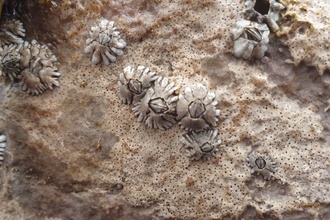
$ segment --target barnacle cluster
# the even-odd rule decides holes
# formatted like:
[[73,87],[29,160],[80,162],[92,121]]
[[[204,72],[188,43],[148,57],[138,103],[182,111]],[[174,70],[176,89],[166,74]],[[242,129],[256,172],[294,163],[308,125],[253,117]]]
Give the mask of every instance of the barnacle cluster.
[[216,125],[218,120],[217,118],[220,114],[220,110],[216,109],[217,101],[215,101],[215,94],[210,92],[201,84],[197,84],[197,86],[192,89],[189,87],[186,88],[183,94],[177,95],[176,92],[179,88],[166,77],[157,76],[155,72],[150,72],[149,68],[140,65],[136,70],[128,65],[120,75],[120,78],[118,82],[118,94],[123,103],[128,104],[133,104],[132,110],[137,117],[139,122],[143,122],[150,128],[165,130],[171,128],[175,123],[179,122],[179,125],[184,129],[199,132]]
[[2,162],[4,158],[3,157],[5,149],[7,145],[7,139],[6,135],[0,135],[0,165],[2,165]]
[[91,60],[93,64],[98,64],[102,62],[106,65],[108,65],[112,62],[116,62],[116,56],[122,56],[124,53],[122,49],[126,46],[126,42],[121,38],[120,33],[117,29],[115,25],[114,21],[110,21],[106,19],[102,18],[99,25],[91,27],[89,34],[89,38],[87,38],[86,42],[85,53],[91,54]]
[[54,86],[59,86],[59,82],[58,79],[61,75],[56,66],[57,58],[46,45],[41,45],[35,40],[28,42],[23,39],[25,31],[21,22],[17,20],[12,20],[7,23],[4,23],[0,32],[0,75],[8,77],[13,81],[18,81],[23,91],[33,95],[37,95],[42,94],[45,90],[50,89],[52,90]]
[[246,159],[247,163],[248,161],[248,166],[252,167],[251,172],[252,173],[256,172],[261,174],[264,178],[269,180],[274,174],[276,171],[276,166],[275,168],[276,162],[273,162],[269,155],[260,153],[255,151],[251,152]]
[[[276,22],[279,20],[280,12],[286,7],[275,0],[267,0],[263,1],[259,0],[246,0],[245,5],[247,6],[246,15],[247,20],[243,19],[236,22],[236,27],[232,31],[232,35],[234,43],[234,55],[238,58],[242,57],[245,59],[250,59],[254,58],[261,59],[264,55],[267,49],[267,45],[270,39],[268,38],[270,31],[276,32],[279,28]],[[257,4],[262,4],[264,3],[269,4],[269,9],[267,14],[263,14],[254,9]]]
[[193,131],[186,134],[182,136],[180,141],[181,141],[184,146],[185,147],[187,156],[191,158],[191,160],[198,160],[202,158],[205,160],[210,160],[211,157],[215,155],[218,150],[219,152],[219,145],[221,144],[221,140],[220,140],[216,138],[218,134],[218,130],[207,130],[209,131],[204,131],[197,133]]
[[181,128],[191,132],[183,136],[181,141],[186,149],[187,155],[193,160],[198,160],[202,158],[209,159],[219,150],[218,146],[221,144],[221,140],[217,140],[218,130],[206,130],[217,125],[218,120],[217,118],[220,114],[220,110],[215,107],[218,103],[215,99],[215,93],[209,92],[205,86],[199,83],[194,87],[187,87],[182,94],[176,95],[178,87],[166,77],[157,76],[155,72],[150,72],[150,70],[144,66],[138,66],[137,70],[128,65],[121,74],[118,83],[118,95],[124,104],[133,104],[132,110],[138,118],[138,122],[144,122],[150,128],[165,130],[171,128],[177,121]]

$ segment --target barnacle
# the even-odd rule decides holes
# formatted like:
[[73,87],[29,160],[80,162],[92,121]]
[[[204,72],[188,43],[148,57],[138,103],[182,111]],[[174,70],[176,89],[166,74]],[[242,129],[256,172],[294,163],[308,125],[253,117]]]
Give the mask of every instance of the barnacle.
[[276,171],[276,166],[275,168],[276,162],[273,162],[269,155],[260,153],[255,151],[249,154],[249,155],[246,159],[247,162],[249,163],[248,166],[252,167],[251,173],[257,172],[261,174],[264,178],[269,180],[274,174]]
[[242,57],[245,59],[250,59],[254,57],[259,59],[263,57],[265,52],[267,49],[267,44],[269,41],[268,34],[269,36],[269,30],[266,24],[261,24],[247,20],[242,19],[236,22],[236,27],[232,30],[233,35],[234,45],[234,55],[238,58]]
[[121,56],[124,54],[122,49],[126,46],[126,42],[121,38],[120,33],[114,25],[114,21],[110,21],[105,19],[102,19],[99,25],[92,27],[89,33],[89,37],[86,41],[85,53],[92,54],[92,59],[91,59],[94,64],[98,64],[103,61],[105,65],[109,65],[111,61],[112,62],[116,62],[116,55]]
[[6,140],[7,140],[6,135],[0,135],[0,165],[2,165],[2,162],[4,158],[3,157],[5,149],[7,145]]
[[1,25],[3,31],[11,32],[13,34],[20,37],[24,37],[25,35],[25,30],[22,23],[18,20],[13,19],[3,23],[2,26]]
[[134,103],[133,111],[136,116],[138,116],[138,121],[146,123],[147,127],[157,129],[165,130],[173,126],[176,122],[176,103],[179,97],[173,94],[177,88],[173,82],[170,84],[168,78],[164,77],[158,77],[154,84],[154,87],[149,88],[144,96],[140,102]]
[[181,128],[188,130],[192,130],[199,131],[203,130],[211,126],[216,126],[218,120],[216,117],[220,115],[220,110],[216,109],[217,101],[214,101],[215,95],[214,93],[208,92],[207,88],[203,85],[199,83],[196,87],[192,89],[188,86],[184,91],[184,93],[179,95],[179,100],[177,104],[177,119]]
[[24,40],[21,38],[25,36],[25,29],[23,28],[23,24],[18,20],[13,19],[5,22],[1,25],[0,32],[0,46],[2,46],[6,44],[23,44]]
[[0,75],[7,76],[13,81],[16,77],[17,78],[20,72],[20,61],[21,57],[19,52],[20,48],[20,46],[15,44],[12,44],[8,45],[0,46]]
[[218,130],[207,130],[209,131],[205,131],[199,132],[197,133],[193,131],[188,133],[188,134],[183,135],[180,140],[186,149],[186,152],[187,156],[191,158],[191,160],[198,160],[202,158],[205,160],[209,160],[212,156],[215,156],[216,152],[219,151],[219,145],[221,144],[221,140],[219,140],[216,138],[218,134]]
[[278,24],[276,23],[279,19],[280,13],[285,7],[284,5],[275,0],[266,0],[269,5],[269,9],[267,14],[262,14],[254,9],[255,6],[258,0],[247,0],[245,4],[247,7],[246,14],[248,19],[256,18],[259,23],[266,23],[273,32],[275,32],[280,29],[279,28]]
[[152,84],[157,78],[156,74],[155,72],[151,72],[148,70],[150,69],[143,66],[138,66],[137,71],[133,68],[131,66],[127,66],[124,70],[120,75],[120,79],[118,82],[118,90],[120,99],[126,104],[130,104],[133,102],[135,103],[140,101],[143,97],[148,89],[152,86]]

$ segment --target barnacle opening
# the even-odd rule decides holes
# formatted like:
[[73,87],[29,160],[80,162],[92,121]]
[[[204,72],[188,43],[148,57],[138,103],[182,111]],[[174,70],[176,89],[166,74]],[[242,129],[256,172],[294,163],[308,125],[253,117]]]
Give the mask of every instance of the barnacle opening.
[[257,28],[253,27],[246,27],[244,28],[245,32],[245,33],[247,37],[247,39],[252,40],[257,42],[261,42],[262,38],[262,34],[261,33]]
[[268,0],[256,0],[256,2],[254,6],[254,10],[255,10],[261,14],[264,15],[268,13],[270,6],[270,4]]
[[258,169],[262,169],[265,168],[266,164],[266,162],[262,157],[258,157],[255,161],[256,166],[257,164]]
[[199,118],[206,110],[204,105],[201,100],[198,100],[191,102],[188,107],[189,114],[190,114],[192,118]]
[[150,109],[155,113],[158,114],[164,113],[169,109],[167,105],[165,100],[163,98],[157,97],[159,98],[151,99],[148,104]]
[[214,147],[213,145],[208,142],[204,143],[204,144],[200,146],[201,151],[205,153],[208,153],[213,151]]
[[139,80],[135,79],[130,79],[128,84],[128,88],[132,93],[137,94],[141,94],[142,92],[142,84]]

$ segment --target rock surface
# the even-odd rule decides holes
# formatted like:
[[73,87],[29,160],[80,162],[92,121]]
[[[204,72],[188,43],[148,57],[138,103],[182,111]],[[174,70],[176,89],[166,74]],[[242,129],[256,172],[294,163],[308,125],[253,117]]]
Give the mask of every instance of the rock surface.
[[[20,219],[34,220],[43,219],[61,220],[74,219],[248,219],[330,219],[330,208],[329,172],[330,116],[326,110],[330,96],[328,73],[318,74],[328,67],[317,58],[318,53],[326,53],[323,47],[324,39],[305,34],[300,36],[301,43],[292,39],[285,42],[274,34],[270,39],[265,60],[247,60],[234,58],[231,31],[237,20],[244,18],[244,1],[182,0],[139,0],[117,1],[60,0],[56,1],[41,1],[37,4],[27,3],[30,20],[23,19],[27,40],[35,39],[44,44],[48,44],[60,62],[61,86],[38,96],[30,96],[20,90],[19,86],[1,77],[0,96],[0,133],[7,135],[7,145],[0,174],[0,219]],[[117,93],[117,83],[121,72],[128,65],[133,66],[143,65],[176,83],[181,93],[185,87],[201,83],[215,92],[221,113],[217,127],[222,142],[216,155],[209,161],[190,161],[179,138],[186,133],[176,125],[165,131],[150,129],[143,123],[139,123],[128,105],[122,104]],[[108,66],[92,64],[84,52],[85,43],[90,27],[98,23],[102,17],[115,21],[123,39],[127,42],[124,55]],[[269,182],[260,175],[251,174],[246,158],[253,150],[268,154],[276,163],[277,170]],[[297,45],[304,46],[305,42],[314,43],[314,61],[301,63],[293,51]],[[325,16],[328,10],[314,9],[313,0],[306,4],[307,11],[320,10],[320,16],[312,16],[310,21],[314,27],[330,27],[321,15]],[[304,7],[296,1],[281,1],[287,8],[286,14],[293,13],[294,6]],[[301,18],[308,15],[302,10],[294,12]],[[290,25],[301,25],[298,20],[291,20]],[[285,23],[280,25],[281,31],[285,31]]]

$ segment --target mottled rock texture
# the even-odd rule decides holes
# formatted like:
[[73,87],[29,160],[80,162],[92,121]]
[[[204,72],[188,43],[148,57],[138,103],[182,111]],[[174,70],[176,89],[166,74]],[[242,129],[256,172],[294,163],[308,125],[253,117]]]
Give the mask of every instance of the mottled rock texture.
[[[291,42],[295,39],[285,41],[287,48],[275,34],[271,35],[266,53],[268,62],[238,59],[233,56],[233,45],[231,31],[237,20],[244,18],[245,1],[233,0],[161,0],[96,1],[82,0],[44,1],[27,3],[29,19],[22,19],[26,32],[26,40],[37,39],[40,43],[48,45],[60,62],[61,86],[38,96],[30,96],[21,91],[18,86],[1,77],[0,96],[0,132],[7,135],[7,146],[0,174],[0,218],[36,220],[103,219],[260,219],[330,219],[330,206],[329,173],[330,167],[329,132],[330,112],[324,112],[330,95],[328,74],[318,75],[319,70],[326,68],[317,62],[301,63],[295,61],[296,67],[286,60],[296,60]],[[217,127],[222,143],[215,157],[208,161],[191,161],[185,154],[185,150],[179,140],[185,132],[177,124],[166,131],[150,129],[137,121],[129,106],[122,103],[117,94],[117,83],[121,72],[128,65],[135,66],[142,65],[176,83],[180,92],[193,84],[201,83],[216,93],[217,108],[222,110]],[[85,40],[91,27],[102,18],[115,21],[122,37],[127,43],[124,54],[108,66],[102,64],[95,66],[84,52]],[[260,175],[252,175],[245,159],[253,150],[267,154],[277,163],[275,176],[268,181]],[[323,41],[306,33],[299,38],[313,43],[319,52],[323,53]],[[289,13],[294,6],[302,6],[298,1],[283,1]],[[321,24],[325,27],[329,26],[322,17],[313,17],[314,27]],[[310,0],[306,6],[307,10],[312,10],[314,0]],[[299,25],[299,20],[290,20],[290,25]],[[298,16],[306,15],[304,11],[296,11]],[[319,10],[322,16],[329,10]]]

